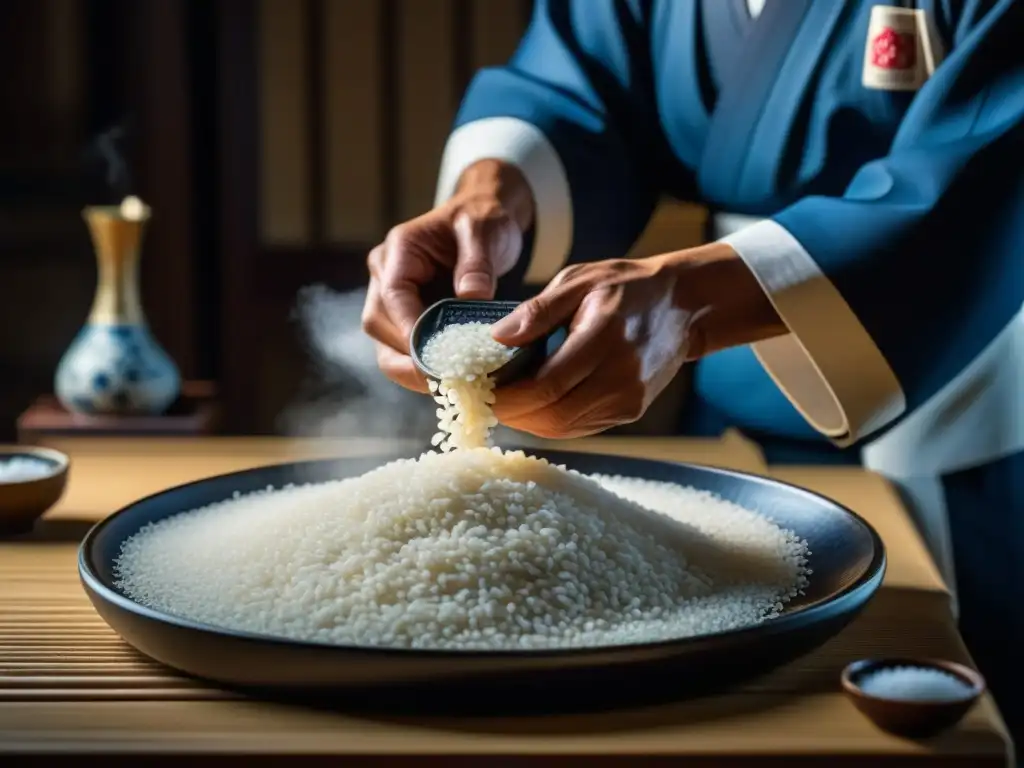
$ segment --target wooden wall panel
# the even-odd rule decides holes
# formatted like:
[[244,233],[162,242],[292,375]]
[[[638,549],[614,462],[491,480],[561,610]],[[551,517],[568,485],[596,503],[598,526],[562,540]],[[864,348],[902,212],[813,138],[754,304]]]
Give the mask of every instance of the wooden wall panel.
[[474,71],[482,68],[505,64],[514,52],[524,29],[526,14],[524,0],[472,0],[471,13],[471,62]]
[[194,96],[190,89],[191,62],[188,57],[188,30],[181,0],[149,0],[134,5],[132,28],[138,40],[149,42],[136,48],[137,57],[131,96],[138,127],[135,192],[154,208],[142,248],[141,277],[143,300],[153,333],[178,365],[184,378],[194,378],[198,373],[198,358],[202,335],[198,318],[197,277],[203,268],[197,263],[193,233],[193,160],[192,128]]
[[308,5],[298,0],[259,0],[258,34],[260,162],[260,214],[261,240],[268,245],[303,245],[310,241],[310,164],[307,48]]
[[47,73],[49,110],[56,119],[59,129],[54,141],[54,151],[63,159],[71,158],[79,149],[80,134],[85,103],[84,74],[88,61],[84,54],[84,19],[82,0],[44,0],[47,29]]
[[324,129],[325,209],[323,213],[328,241],[339,243],[375,243],[385,231],[385,185],[382,146],[386,137],[382,111],[384,88],[382,58],[380,48],[383,18],[381,0],[326,0],[324,26]]
[[251,433],[262,428],[256,417],[260,392],[252,370],[253,360],[258,353],[268,315],[279,313],[254,286],[256,280],[272,274],[277,265],[269,261],[260,247],[262,198],[259,192],[261,153],[260,101],[261,91],[260,9],[253,0],[219,0],[213,5],[216,16],[216,44],[218,83],[216,103],[218,139],[218,235],[215,247],[219,257],[220,388],[227,430],[234,433]]
[[0,79],[0,102],[3,106],[3,118],[0,122],[0,171],[34,171],[51,158],[51,136],[55,125],[49,113],[50,92],[46,65],[41,66],[40,52],[47,50],[50,31],[41,7],[32,0],[4,0],[0,5],[0,29],[5,33],[0,41],[0,67],[3,73]]
[[455,41],[453,16],[454,0],[402,0],[397,4],[398,38],[395,48],[398,59],[399,93],[397,116],[399,120],[397,153],[398,157],[399,219],[404,220],[425,212],[432,206],[441,154],[450,129],[459,95],[455,85]]
[[17,412],[39,395],[52,391],[54,369],[86,317],[96,283],[96,262],[80,208],[86,202],[98,202],[99,191],[83,179],[83,153],[100,131],[130,114],[135,136],[128,148],[136,189],[154,208],[154,218],[143,245],[142,270],[143,304],[152,329],[187,377],[193,375],[197,346],[193,228],[191,222],[193,156],[190,148],[193,93],[188,89],[189,57],[194,50],[186,26],[183,0],[6,0],[0,4],[0,63],[4,64],[0,93],[4,119],[0,123],[0,336],[0,371],[14,371],[9,388],[0,394],[0,441],[10,434]]
[[[366,246],[377,241],[390,225],[427,211],[432,202],[440,156],[462,93],[463,80],[479,68],[505,63],[514,51],[527,19],[529,0],[260,0],[259,11],[261,241],[269,247],[318,247],[325,244]],[[323,221],[323,233],[311,224]]]
[[[366,284],[365,254],[394,223],[424,213],[432,204],[439,162],[466,79],[479,68],[504,64],[514,52],[528,18],[530,0],[258,0],[219,0],[223,6],[222,99],[224,226],[224,399],[233,431],[272,431],[277,415],[300,389],[304,359],[290,316],[300,287],[322,281],[343,290]],[[661,206],[631,255],[647,255],[701,243],[705,210],[671,201]],[[629,429],[659,431],[671,420],[686,386],[682,378],[677,389],[663,397],[646,422]],[[247,67],[258,65],[259,76],[249,76]]]

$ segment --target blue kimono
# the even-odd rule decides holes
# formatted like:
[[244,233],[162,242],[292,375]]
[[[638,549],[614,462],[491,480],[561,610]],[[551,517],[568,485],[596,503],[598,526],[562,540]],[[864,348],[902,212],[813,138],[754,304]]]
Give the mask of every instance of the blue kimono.
[[537,0],[531,25],[509,65],[479,72],[465,98],[442,163],[438,200],[451,194],[463,169],[482,158],[516,163],[532,188],[537,208],[531,246],[513,279],[542,285],[569,262],[622,257],[637,240],[662,195],[704,202],[715,215],[716,234],[730,243],[753,271],[791,333],[784,337],[715,354],[699,364],[683,431],[708,434],[735,425],[762,443],[770,461],[858,461],[893,478],[934,525],[925,532],[948,577],[956,571],[962,628],[1014,731],[1022,734],[1022,704],[1013,696],[1014,647],[1024,647],[1024,610],[1013,597],[1024,594],[1024,115],[1024,3],[1019,0],[921,0],[881,6],[869,0]]

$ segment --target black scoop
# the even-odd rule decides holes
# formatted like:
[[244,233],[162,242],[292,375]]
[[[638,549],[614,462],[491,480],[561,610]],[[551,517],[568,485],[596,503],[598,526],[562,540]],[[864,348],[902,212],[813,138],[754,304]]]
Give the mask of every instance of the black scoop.
[[[434,304],[424,311],[413,327],[410,338],[410,354],[417,368],[430,379],[440,380],[440,376],[426,365],[420,355],[429,339],[450,325],[478,322],[492,324],[507,316],[518,306],[517,302],[499,301],[445,299]],[[546,336],[524,347],[515,348],[510,360],[491,374],[498,387],[529,376],[559,347],[566,337],[566,330],[561,328]]]

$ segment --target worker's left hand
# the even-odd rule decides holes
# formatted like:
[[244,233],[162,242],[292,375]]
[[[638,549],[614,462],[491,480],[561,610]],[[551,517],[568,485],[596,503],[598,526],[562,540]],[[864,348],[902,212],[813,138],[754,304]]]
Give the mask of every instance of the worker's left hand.
[[646,259],[605,261],[572,266],[562,271],[538,296],[524,303],[494,327],[492,336],[508,346],[522,346],[566,324],[570,330],[565,342],[530,380],[517,382],[496,391],[495,414],[504,425],[542,437],[559,439],[590,435],[640,418],[685,362],[719,349],[777,335],[785,330],[758,283],[730,246],[716,244]]

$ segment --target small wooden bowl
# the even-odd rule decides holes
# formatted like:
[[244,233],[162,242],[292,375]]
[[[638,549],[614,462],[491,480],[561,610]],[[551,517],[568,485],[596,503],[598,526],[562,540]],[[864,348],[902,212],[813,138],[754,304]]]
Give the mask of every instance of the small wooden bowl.
[[0,476],[0,537],[24,533],[32,529],[36,521],[60,499],[65,489],[70,462],[69,457],[58,451],[47,448],[23,446],[0,446],[0,465],[14,458],[30,459],[47,464],[51,470],[48,474],[32,479],[5,481]]
[[[860,660],[850,664],[842,671],[841,682],[845,693],[857,709],[884,730],[898,735],[917,738],[930,736],[951,727],[960,721],[986,690],[986,682],[978,672],[963,665],[950,661],[931,659],[886,658]],[[885,668],[906,667],[933,669],[945,672],[957,678],[971,689],[970,695],[954,700],[919,700],[884,698],[866,693],[859,684],[868,675]]]

